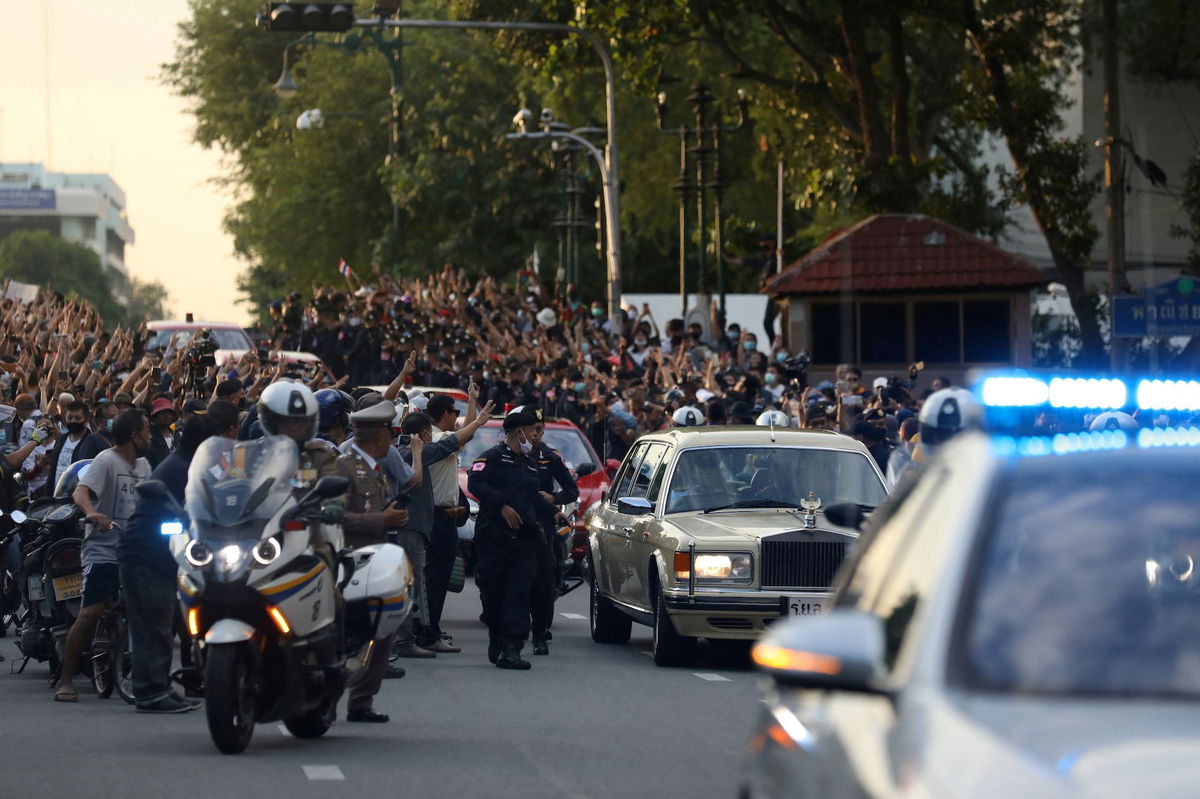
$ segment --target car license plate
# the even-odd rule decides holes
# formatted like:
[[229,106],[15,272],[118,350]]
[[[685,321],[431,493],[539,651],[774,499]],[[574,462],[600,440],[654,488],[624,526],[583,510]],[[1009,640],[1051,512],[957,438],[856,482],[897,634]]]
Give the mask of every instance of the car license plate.
[[53,585],[56,601],[63,601],[80,597],[83,590],[83,573],[54,578]]
[[792,616],[808,616],[821,615],[822,611],[822,603],[818,601],[804,600],[797,600],[793,599],[788,602],[788,614]]

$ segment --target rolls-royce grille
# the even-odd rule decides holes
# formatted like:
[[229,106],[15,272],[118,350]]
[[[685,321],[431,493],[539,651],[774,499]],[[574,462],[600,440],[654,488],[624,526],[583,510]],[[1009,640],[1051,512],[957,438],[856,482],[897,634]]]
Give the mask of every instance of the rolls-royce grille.
[[827,588],[831,586],[833,579],[847,552],[847,542],[809,541],[790,541],[782,542],[763,540],[762,545],[762,587],[810,588]]

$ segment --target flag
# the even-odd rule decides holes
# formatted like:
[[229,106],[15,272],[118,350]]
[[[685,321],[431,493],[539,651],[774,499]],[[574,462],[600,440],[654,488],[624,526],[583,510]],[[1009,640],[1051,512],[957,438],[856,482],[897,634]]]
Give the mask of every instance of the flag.
[[352,274],[351,268],[344,258],[339,260],[337,267],[338,272],[343,276],[349,278]]

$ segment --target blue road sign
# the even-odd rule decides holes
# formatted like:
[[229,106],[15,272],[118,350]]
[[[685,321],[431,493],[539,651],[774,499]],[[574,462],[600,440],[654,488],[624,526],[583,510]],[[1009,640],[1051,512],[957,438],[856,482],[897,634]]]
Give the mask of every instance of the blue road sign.
[[1148,289],[1143,297],[1118,297],[1114,299],[1113,314],[1113,332],[1117,337],[1172,336],[1200,335],[1200,281],[1187,275]]

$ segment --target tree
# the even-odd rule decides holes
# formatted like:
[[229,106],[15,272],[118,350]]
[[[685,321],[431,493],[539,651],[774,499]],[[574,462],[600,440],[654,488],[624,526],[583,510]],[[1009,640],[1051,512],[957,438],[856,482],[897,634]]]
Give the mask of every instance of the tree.
[[98,255],[90,249],[45,231],[30,231],[18,230],[0,241],[0,277],[38,285],[71,297],[79,297],[91,303],[109,324],[121,321],[124,311],[113,296],[110,278],[103,270]]
[[145,321],[170,318],[172,314],[167,305],[169,295],[167,289],[158,281],[144,281],[135,277],[131,281],[131,298],[125,314],[125,322],[127,326],[136,327]]
[[[1070,103],[1062,87],[1080,59],[1079,19],[1082,0],[989,0],[893,0],[883,3],[860,0],[682,0],[645,7],[630,0],[585,4],[546,0],[525,13],[558,20],[575,19],[615,43],[622,68],[651,91],[651,83],[673,65],[722,62],[728,75],[754,85],[766,138],[789,165],[797,201],[819,217],[859,216],[876,211],[931,213],[984,236],[1001,232],[1010,203],[1027,202],[1047,240],[1057,279],[1066,285],[1080,325],[1084,361],[1101,362],[1104,349],[1093,297],[1085,290],[1083,276],[1097,236],[1088,207],[1100,184],[1087,170],[1084,142],[1063,137],[1062,113]],[[987,133],[1005,139],[1013,158],[1013,169],[992,176],[977,156]],[[485,17],[505,13],[504,0],[461,0],[466,12]],[[548,65],[565,58],[562,51],[543,48],[537,54]]]

